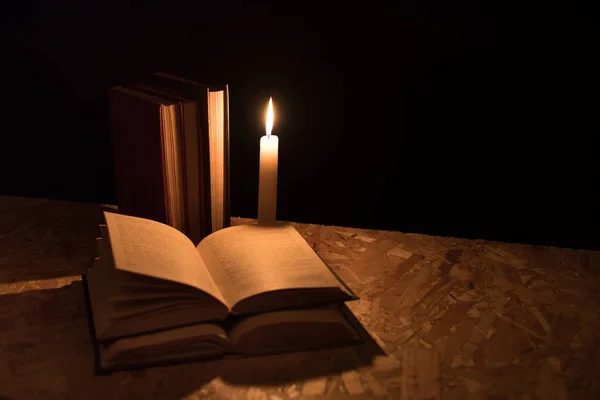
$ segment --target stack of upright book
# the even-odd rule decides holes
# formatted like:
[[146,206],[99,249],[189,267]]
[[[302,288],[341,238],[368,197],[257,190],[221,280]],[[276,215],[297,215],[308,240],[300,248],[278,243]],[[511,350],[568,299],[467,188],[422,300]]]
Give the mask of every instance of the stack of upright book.
[[112,88],[109,92],[110,124],[114,158],[115,180],[119,213],[147,218],[167,224],[184,233],[195,243],[207,235],[230,225],[229,184],[229,126],[228,89],[226,85],[208,86],[163,73],[157,73],[149,76],[139,83]]

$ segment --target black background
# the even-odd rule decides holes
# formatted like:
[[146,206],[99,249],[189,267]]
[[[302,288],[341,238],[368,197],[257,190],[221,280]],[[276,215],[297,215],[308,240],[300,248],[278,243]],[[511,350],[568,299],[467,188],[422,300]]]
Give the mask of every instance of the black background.
[[201,81],[230,84],[232,215],[256,217],[259,139],[264,133],[264,114],[269,95],[273,97],[277,116],[274,131],[280,138],[278,219],[284,220],[577,247],[600,247],[594,230],[598,225],[598,162],[595,76],[592,12],[572,2],[560,9],[540,8],[525,10],[523,5],[472,1],[390,5],[373,1],[352,6],[321,2],[284,3],[229,1],[211,5],[200,2],[87,1],[63,0],[52,2],[20,2],[2,16],[5,31],[2,148],[2,193],[7,194],[107,203],[115,202],[108,122],[107,89],[128,82],[147,72],[162,70]]

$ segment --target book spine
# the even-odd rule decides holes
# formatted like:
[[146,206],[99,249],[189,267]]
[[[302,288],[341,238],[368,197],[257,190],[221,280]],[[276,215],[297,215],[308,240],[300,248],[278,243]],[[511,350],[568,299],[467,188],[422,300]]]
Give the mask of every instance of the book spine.
[[208,114],[208,103],[209,93],[207,88],[202,88],[198,103],[199,133],[199,153],[200,160],[201,178],[199,198],[201,199],[202,209],[201,213],[202,217],[202,226],[203,228],[202,237],[209,235],[212,231],[211,204],[210,177],[210,158],[209,137]]
[[[183,204],[183,208],[185,217],[183,221],[184,234],[189,235],[192,229],[190,221],[188,217],[190,214],[190,203],[188,199],[188,192],[189,178],[187,173],[187,167],[190,161],[187,156],[186,151],[180,150],[181,156],[182,172]],[[180,133],[179,131],[181,144],[180,149],[186,149],[187,144],[186,138],[187,128],[184,113],[184,108],[182,103],[180,100],[177,104],[177,118],[179,119]]]
[[224,90],[224,181],[224,216],[223,227],[229,227],[231,223],[230,185],[230,132],[229,109],[229,89],[228,85],[225,85]]
[[[167,152],[165,140],[165,126],[164,126],[166,117],[165,114],[165,107],[161,105],[160,108],[160,136],[161,158],[162,178],[162,182],[164,202],[167,211],[173,207],[169,200],[168,192],[166,189],[168,186],[167,167],[166,162]],[[165,223],[172,226],[174,221],[172,219],[170,213],[166,211],[165,214]]]

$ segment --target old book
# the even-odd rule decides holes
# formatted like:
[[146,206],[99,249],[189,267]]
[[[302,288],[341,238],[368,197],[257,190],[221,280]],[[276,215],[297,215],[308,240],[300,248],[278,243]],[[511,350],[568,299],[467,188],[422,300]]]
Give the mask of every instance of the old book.
[[[94,318],[90,316],[90,326],[95,349],[97,372],[102,373],[159,365],[220,358],[232,358],[357,345],[363,344],[368,336],[358,321],[344,305],[329,305],[331,306],[276,311],[236,318],[232,318],[216,323],[205,323],[188,325],[111,340],[98,340],[95,332]],[[84,288],[89,295],[89,284],[84,276]]]
[[101,237],[97,239],[99,257],[86,276],[97,341],[105,341],[183,326],[207,322],[224,323],[228,320],[273,311],[305,308],[340,303],[357,297],[318,256],[294,228],[288,223],[266,228],[256,225],[243,225],[220,230],[204,238],[197,246],[179,231],[167,225],[146,219],[105,212],[106,225],[101,225]]
[[111,89],[109,98],[117,196],[120,212],[165,223],[179,230],[196,242],[210,233],[229,225],[229,148],[228,87],[210,87],[164,74],[154,74],[143,82]]

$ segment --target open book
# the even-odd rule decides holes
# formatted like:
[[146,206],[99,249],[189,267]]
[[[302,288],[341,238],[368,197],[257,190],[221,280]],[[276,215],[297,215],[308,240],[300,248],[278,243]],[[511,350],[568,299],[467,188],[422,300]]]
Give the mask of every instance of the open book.
[[285,224],[269,227],[254,225],[244,225],[222,229],[206,237],[196,246],[183,234],[174,228],[151,220],[105,212],[106,225],[101,225],[101,238],[97,239],[100,255],[86,277],[96,338],[99,342],[200,323],[223,321],[276,310],[305,308],[344,302],[357,297],[329,268],[291,225]]
[[[360,332],[364,332],[358,321],[344,305],[333,305],[311,309],[274,311],[246,317],[236,318],[226,322],[194,324],[112,340],[100,341],[94,336],[97,372],[106,373],[121,370],[181,362],[228,357],[240,357],[309,350],[363,344],[364,338]],[[91,333],[95,334],[94,317],[91,324]],[[89,297],[89,281],[85,287]]]

